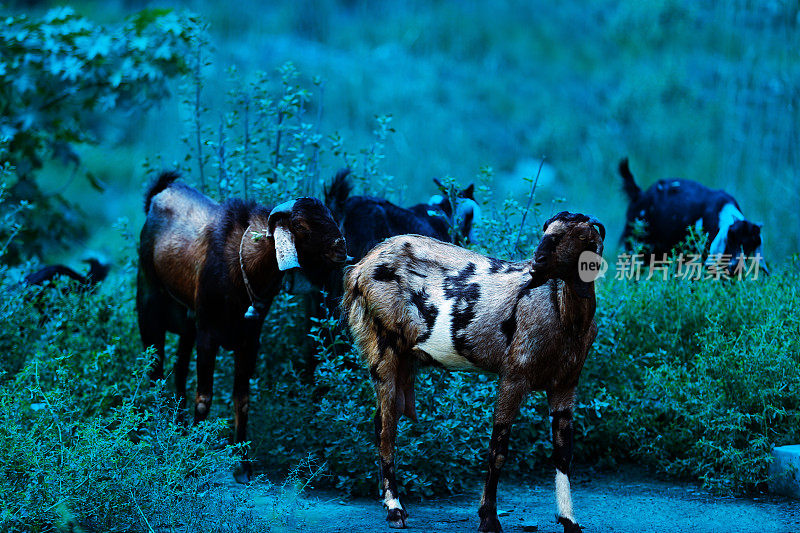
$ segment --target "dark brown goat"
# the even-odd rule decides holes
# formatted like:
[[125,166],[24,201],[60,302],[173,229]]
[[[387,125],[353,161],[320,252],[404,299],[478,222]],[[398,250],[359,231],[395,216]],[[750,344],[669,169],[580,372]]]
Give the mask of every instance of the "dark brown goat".
[[458,247],[418,235],[406,235],[388,239],[374,248],[346,274],[343,306],[356,344],[368,365],[377,394],[375,433],[380,455],[381,489],[390,527],[405,528],[407,514],[399,501],[395,475],[394,450],[397,422],[403,414],[415,421],[414,373],[417,365],[431,364],[457,370],[489,371],[500,375],[488,461],[488,473],[479,510],[480,531],[501,532],[496,505],[496,491],[500,470],[507,455],[511,425],[524,398],[532,390],[546,390],[551,414],[556,474],[557,519],[568,533],[581,531],[573,516],[569,477],[573,435],[572,416],[576,388],[587,353],[596,335],[594,274],[580,275],[579,262],[590,258],[595,268],[603,249],[604,227],[595,218],[563,212],[546,221],[543,236],[532,261],[508,262],[486,257]]
[[[179,175],[169,172],[161,175],[148,190],[145,199],[146,220],[140,236],[137,308],[140,331],[145,347],[154,346],[158,357],[150,375],[154,380],[163,378],[165,332],[169,331],[180,334],[174,380],[181,407],[185,408],[187,371],[193,345],[197,344],[197,391],[195,401],[195,423],[206,419],[212,403],[215,359],[219,347],[233,351],[235,359],[233,396],[235,411],[234,443],[245,442],[249,403],[249,381],[254,371],[261,327],[273,299],[279,291],[284,270],[299,267],[311,282],[321,284],[334,268],[345,261],[346,251],[344,240],[327,207],[315,198],[301,198],[281,204],[271,210],[253,203],[231,200],[218,204],[194,189],[175,181]],[[245,460],[236,477],[241,480],[249,478],[251,466]]]

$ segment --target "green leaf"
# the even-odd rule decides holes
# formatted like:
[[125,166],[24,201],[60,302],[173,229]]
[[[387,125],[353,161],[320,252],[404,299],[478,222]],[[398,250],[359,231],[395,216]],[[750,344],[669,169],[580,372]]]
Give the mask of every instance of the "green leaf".
[[93,59],[99,56],[106,56],[111,49],[112,39],[109,35],[100,35],[94,40],[87,53],[88,59]]
[[138,34],[142,31],[152,24],[158,19],[172,12],[173,10],[169,8],[147,8],[131,16],[130,20]]

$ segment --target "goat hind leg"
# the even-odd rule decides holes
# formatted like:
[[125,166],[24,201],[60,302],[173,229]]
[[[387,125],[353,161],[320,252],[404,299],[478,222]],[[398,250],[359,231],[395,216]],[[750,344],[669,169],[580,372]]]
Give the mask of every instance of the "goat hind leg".
[[552,422],[553,460],[556,470],[555,483],[557,512],[556,516],[557,522],[563,525],[565,533],[580,533],[581,529],[574,519],[569,477],[573,443],[573,428],[574,388],[556,391],[548,391],[548,400]]
[[188,319],[184,324],[182,332],[181,332],[177,349],[177,357],[174,369],[174,375],[176,394],[179,401],[177,419],[181,425],[185,424],[185,413],[187,406],[187,400],[186,383],[189,365],[196,338],[196,331],[194,322]]
[[153,347],[155,351],[155,358],[148,371],[148,376],[151,381],[155,381],[164,379],[164,373],[165,343],[166,330],[163,325],[163,319],[160,313],[153,306],[148,306],[147,310],[139,312],[139,325],[140,335],[145,349]]
[[[394,451],[396,432],[399,415],[397,411],[397,392],[394,379],[390,377],[389,379],[376,381],[375,386],[379,406],[376,415],[376,434],[380,456],[381,490],[384,505],[387,509],[387,522],[391,528],[405,528],[408,514],[400,503],[395,474]],[[378,418],[381,420],[378,428]]]

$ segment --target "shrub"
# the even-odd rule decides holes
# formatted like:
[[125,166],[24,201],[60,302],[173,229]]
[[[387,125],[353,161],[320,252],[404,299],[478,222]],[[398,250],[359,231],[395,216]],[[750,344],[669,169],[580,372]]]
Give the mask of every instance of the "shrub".
[[[61,194],[43,194],[35,179],[35,173],[51,158],[78,167],[80,160],[76,150],[78,145],[95,143],[109,112],[116,110],[134,111],[144,109],[168,94],[167,80],[185,70],[184,54],[189,42],[195,39],[196,19],[167,10],[144,10],[128,18],[124,24],[108,28],[97,25],[65,6],[48,11],[40,20],[18,15],[6,17],[0,30],[0,44],[3,50],[3,63],[0,73],[2,120],[0,124],[0,164],[12,164],[18,179],[9,187],[11,199],[35,203],[37,212],[24,214],[20,238],[14,241],[7,251],[5,262],[17,263],[33,255],[40,255],[45,248],[86,232],[74,205],[68,204]],[[101,190],[103,184],[87,173],[91,186]]]
[[757,281],[731,283],[714,281],[650,280],[637,283],[611,282],[604,284],[597,310],[600,333],[582,378],[585,395],[604,394],[609,405],[595,434],[587,437],[581,447],[588,456],[606,457],[611,461],[636,460],[665,475],[701,481],[704,486],[720,491],[737,493],[765,487],[772,446],[794,443],[800,438],[800,368],[798,364],[800,320],[792,310],[798,305],[796,270],[789,269]]
[[[22,288],[3,277],[5,295],[0,341],[4,353],[0,387],[0,530],[50,531],[74,526],[89,531],[268,531],[277,526],[293,523],[294,479],[281,490],[263,482],[234,492],[217,478],[227,478],[240,455],[227,443],[227,419],[221,418],[188,429],[175,425],[176,409],[173,393],[166,390],[163,382],[149,386],[145,373],[154,354],[141,354],[135,327],[130,280],[115,275],[106,280],[101,292],[66,290],[70,285],[61,282],[47,290]],[[255,509],[252,502],[255,490],[268,495],[259,499],[261,508]]]

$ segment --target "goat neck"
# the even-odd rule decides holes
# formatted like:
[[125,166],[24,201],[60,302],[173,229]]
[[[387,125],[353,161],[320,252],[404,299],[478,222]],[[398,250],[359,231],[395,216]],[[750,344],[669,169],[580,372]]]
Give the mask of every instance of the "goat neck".
[[[229,252],[229,267],[231,277],[244,294],[246,289],[245,275],[256,300],[264,299],[269,300],[279,289],[283,273],[278,268],[274,240],[263,235],[266,231],[267,225],[267,220],[260,217],[251,217],[249,226],[232,232],[228,248]],[[261,238],[253,238],[254,233],[262,234]],[[241,248],[241,260],[239,253]]]
[[587,285],[586,288],[590,292],[591,296],[587,298],[578,295],[571,284],[559,279],[550,282],[551,296],[555,304],[560,323],[566,326],[571,325],[576,330],[584,330],[589,327],[594,318],[596,308],[595,285],[593,282]]

